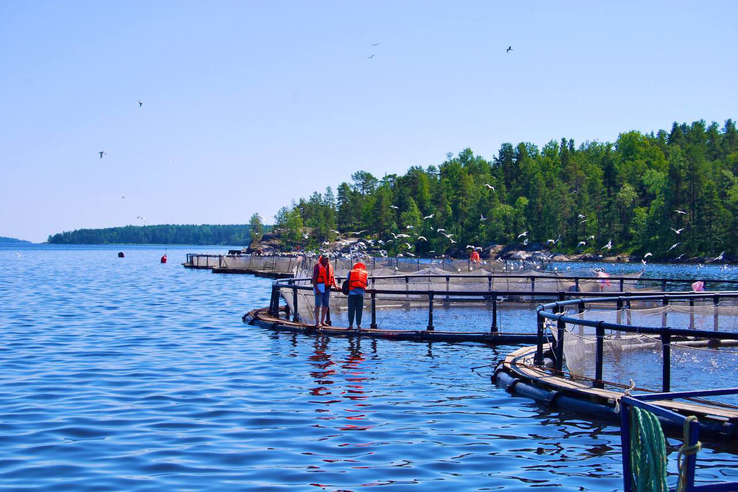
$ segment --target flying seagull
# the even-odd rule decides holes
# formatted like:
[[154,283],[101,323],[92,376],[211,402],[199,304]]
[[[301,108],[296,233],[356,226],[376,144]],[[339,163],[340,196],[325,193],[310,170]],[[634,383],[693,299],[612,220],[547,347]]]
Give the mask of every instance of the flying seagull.
[[374,47],[380,45],[380,43],[375,43],[370,46]]
[[676,209],[675,212],[679,214],[686,214],[686,212],[678,209]]
[[608,248],[606,249],[610,250],[612,247],[612,240],[610,240],[602,249]]
[[678,245],[682,243],[678,242],[674,244],[669,248],[670,249],[666,252],[668,252],[672,250],[678,246]]
[[394,209],[398,209],[400,208],[394,205],[390,205],[390,208]]
[[507,48],[506,53],[508,53],[513,50],[511,45]]
[[719,256],[714,259],[714,261],[719,261],[723,259],[723,256],[725,252],[724,250]]
[[485,186],[494,191],[495,191],[495,187],[489,184],[485,183],[484,186]]
[[104,151],[99,151],[98,154],[99,152],[100,159],[102,159],[104,155],[108,154]]
[[670,229],[673,230],[677,235],[681,234],[681,233],[684,229],[685,228],[677,229],[679,230],[672,228]]
[[649,252],[644,255],[644,259],[650,257],[648,256],[652,256],[652,254],[653,253]]
[[577,248],[581,247],[586,245],[586,242],[585,241],[581,241],[577,244]]
[[425,216],[423,218],[424,220],[431,219],[434,217],[435,213],[433,214],[429,214],[431,215]]
[[144,104],[143,103],[140,99],[138,102],[139,107],[140,107]]
[[420,240],[427,241],[427,237],[426,239],[424,236],[420,236],[416,239]]
[[480,221],[485,221],[488,219],[482,214],[480,214]]
[[528,232],[529,231],[524,231],[524,232],[518,235],[517,237],[518,239],[522,237],[527,236]]
[[374,56],[374,54],[370,55],[372,56],[367,57],[367,59],[372,59]]

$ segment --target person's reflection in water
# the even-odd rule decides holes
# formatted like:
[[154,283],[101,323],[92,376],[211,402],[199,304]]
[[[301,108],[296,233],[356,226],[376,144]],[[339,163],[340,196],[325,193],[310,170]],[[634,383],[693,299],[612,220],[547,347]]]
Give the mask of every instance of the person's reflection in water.
[[[310,390],[311,395],[322,397],[333,395],[330,386],[335,383],[331,378],[335,373],[334,363],[328,350],[330,338],[326,337],[315,337],[314,344],[314,352],[309,358],[310,362],[313,367],[310,374],[314,379],[317,386]],[[317,403],[328,406],[341,400],[328,400],[312,401],[312,403]],[[329,412],[329,408],[318,408],[315,412]]]
[[345,408],[346,412],[352,413],[347,418],[351,423],[340,428],[341,431],[358,430],[366,430],[372,427],[367,425],[358,425],[358,421],[363,421],[366,417],[366,408],[370,405],[362,402],[368,398],[365,392],[364,383],[367,379],[362,369],[361,371],[361,364],[366,360],[361,350],[359,339],[349,339],[349,355],[347,359],[341,363],[341,368],[346,372],[346,387],[341,393],[344,398],[355,403],[352,408]]

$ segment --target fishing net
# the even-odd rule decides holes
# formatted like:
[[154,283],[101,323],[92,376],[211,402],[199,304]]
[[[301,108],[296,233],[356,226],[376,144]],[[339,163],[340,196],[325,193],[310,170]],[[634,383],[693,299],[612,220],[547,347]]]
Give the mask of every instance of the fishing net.
[[[738,332],[738,299],[722,299],[716,303],[712,299],[690,300],[672,300],[664,306],[663,301],[625,301],[623,309],[612,309],[612,302],[609,306],[587,304],[587,308],[581,312],[576,309],[568,311],[565,316],[586,320],[637,326],[676,328],[720,332]],[[606,329],[603,347],[604,359],[620,369],[618,374],[608,374],[607,380],[625,383],[636,375],[629,373],[629,362],[650,353],[660,356],[662,349],[662,342],[659,336],[639,333],[627,333]],[[596,328],[566,322],[563,349],[567,371],[574,377],[595,378],[596,340]],[[696,337],[672,338],[671,346],[673,350],[684,351],[706,350],[713,354],[718,351],[712,342]],[[738,355],[733,341],[722,341],[722,355]],[[546,324],[555,340],[559,337],[556,323],[549,320]]]
[[292,275],[296,274],[304,260],[304,257],[298,256],[265,256],[243,255],[229,255],[221,257],[220,268],[232,270],[242,270],[250,272],[267,274]]

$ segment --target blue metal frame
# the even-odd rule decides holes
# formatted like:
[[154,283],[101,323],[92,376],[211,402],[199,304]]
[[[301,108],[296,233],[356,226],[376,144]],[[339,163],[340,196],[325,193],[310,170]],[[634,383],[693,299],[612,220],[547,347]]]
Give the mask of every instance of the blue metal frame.
[[[631,485],[630,448],[630,407],[638,407],[649,411],[661,418],[675,422],[682,425],[687,421],[687,417],[648,402],[662,400],[670,400],[684,398],[738,394],[738,388],[729,388],[727,389],[658,393],[633,396],[624,396],[620,398],[621,418],[621,434],[622,456],[624,488],[626,492],[632,491]],[[738,491],[738,482],[731,482],[698,486],[694,486],[696,461],[696,454],[685,456],[683,466],[687,466],[687,491]],[[692,446],[698,442],[699,436],[699,424],[698,420],[692,420],[689,425],[689,439],[685,445]]]

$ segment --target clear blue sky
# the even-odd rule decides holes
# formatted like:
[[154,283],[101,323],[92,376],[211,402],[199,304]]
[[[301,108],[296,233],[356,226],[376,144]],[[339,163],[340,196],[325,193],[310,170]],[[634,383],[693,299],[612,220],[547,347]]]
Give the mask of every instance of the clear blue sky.
[[43,241],[49,234],[79,228],[138,224],[140,214],[150,223],[244,223],[257,211],[270,223],[277,210],[295,199],[346,181],[355,170],[366,170],[378,177],[444,161],[446,153],[468,148],[491,159],[502,143],[528,141],[541,146],[553,139],[614,141],[622,131],[668,129],[673,121],[738,119],[738,60],[735,30],[738,2],[491,2],[416,2],[82,1],[2,0],[0,12],[0,235]]

